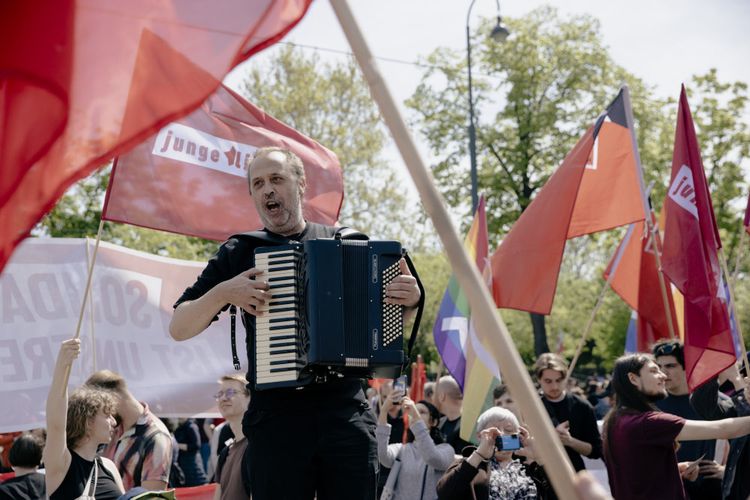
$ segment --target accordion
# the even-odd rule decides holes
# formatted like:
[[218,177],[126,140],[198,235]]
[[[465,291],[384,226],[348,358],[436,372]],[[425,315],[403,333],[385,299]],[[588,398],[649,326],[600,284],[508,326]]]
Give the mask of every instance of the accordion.
[[255,318],[255,335],[251,342],[253,379],[257,390],[285,387],[295,387],[325,380],[331,377],[397,377],[406,359],[403,347],[403,306],[384,303],[386,286],[400,273],[399,261],[403,255],[401,244],[395,241],[348,240],[336,238],[311,240],[301,243],[259,248],[255,249],[255,267],[264,271],[263,277],[269,284],[272,298],[263,310],[264,314]]

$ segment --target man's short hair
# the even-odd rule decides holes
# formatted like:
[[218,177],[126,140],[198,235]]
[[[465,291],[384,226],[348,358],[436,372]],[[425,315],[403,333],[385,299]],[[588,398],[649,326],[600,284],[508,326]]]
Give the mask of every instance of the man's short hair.
[[247,179],[249,184],[250,178],[250,173],[253,163],[258,159],[263,158],[275,152],[281,153],[285,156],[286,164],[291,167],[298,180],[305,180],[305,175],[304,166],[302,160],[292,151],[280,147],[272,146],[270,147],[264,147],[256,150],[252,159],[249,163],[247,169]]
[[8,459],[12,467],[33,468],[37,467],[41,464],[44,444],[36,437],[30,434],[21,434],[13,443],[10,449]]
[[119,374],[110,370],[100,370],[91,375],[86,381],[84,385],[95,388],[120,394],[125,394],[127,390],[127,385],[125,379]]
[[502,396],[508,392],[508,387],[504,384],[500,384],[493,389],[493,399],[496,400],[502,397]]
[[463,396],[460,387],[455,379],[452,376],[448,375],[440,378],[437,382],[436,389],[436,393],[441,394],[446,394],[447,397],[453,400],[462,400]]
[[228,374],[221,377],[218,382],[220,383],[225,382],[238,382],[242,386],[245,395],[251,394],[247,388],[247,380],[245,376],[240,374]]
[[535,374],[538,380],[541,378],[542,374],[545,370],[552,370],[560,372],[564,378],[568,373],[568,365],[560,355],[553,353],[543,353],[537,360],[535,364]]
[[654,358],[658,358],[662,356],[674,356],[683,369],[685,368],[683,343],[676,339],[659,339],[652,347],[652,351]]

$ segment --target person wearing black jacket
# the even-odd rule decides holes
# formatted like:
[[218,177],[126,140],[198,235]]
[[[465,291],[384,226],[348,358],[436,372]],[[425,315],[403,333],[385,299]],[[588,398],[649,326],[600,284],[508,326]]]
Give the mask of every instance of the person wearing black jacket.
[[[254,370],[247,374],[251,393],[251,402],[243,420],[243,432],[250,444],[244,458],[254,499],[311,499],[317,494],[318,500],[358,498],[375,498],[378,466],[374,416],[370,410],[359,379],[331,377],[322,382],[295,388],[278,388],[256,391],[254,385]],[[186,340],[203,332],[222,310],[234,305],[243,311],[248,356],[252,352],[251,343],[255,333],[255,317],[264,314],[272,297],[267,279],[254,266],[254,249],[269,244],[234,236],[223,244],[193,285],[178,299],[170,326],[170,334],[176,340]],[[303,216],[303,201],[306,183],[303,163],[299,157],[284,148],[259,148],[247,168],[248,187],[257,212],[265,227],[263,233],[278,240],[302,242],[318,238],[333,238],[340,229],[306,221]],[[414,313],[422,295],[416,279],[409,271],[405,259],[400,259],[400,272],[385,289],[384,303],[405,306],[405,316]],[[290,482],[289,463],[295,465],[295,477]]]
[[560,356],[552,353],[544,353],[538,359],[535,366],[536,377],[542,389],[542,400],[570,459],[576,471],[586,469],[582,457],[583,456],[593,459],[601,458],[602,454],[602,442],[593,408],[587,401],[565,391],[564,386],[567,377],[568,367]]
[[[719,376],[696,389],[691,396],[691,404],[696,412],[705,420],[717,420],[750,415],[750,405],[747,400],[750,395],[750,387],[747,382],[740,374],[735,364],[719,374]],[[750,468],[750,434],[730,440],[730,449],[724,473],[722,485],[722,498],[726,500],[746,500],[750,494],[750,477],[747,473]],[[731,392],[731,397],[727,397],[719,391],[720,384],[726,384]]]

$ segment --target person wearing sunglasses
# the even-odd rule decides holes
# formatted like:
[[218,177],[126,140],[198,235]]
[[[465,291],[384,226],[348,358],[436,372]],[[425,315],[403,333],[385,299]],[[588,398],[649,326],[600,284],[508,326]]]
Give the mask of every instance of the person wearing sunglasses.
[[[704,499],[721,499],[721,481],[725,468],[714,461],[716,440],[683,441],[676,453],[686,493],[689,498]],[[661,339],[651,347],[655,360],[661,371],[666,375],[665,386],[667,397],[654,403],[660,410],[690,420],[704,420],[691,405],[685,367],[683,345],[679,340],[669,339]]]
[[220,453],[216,467],[215,480],[218,484],[214,498],[216,500],[233,500],[250,497],[249,481],[244,472],[243,459],[248,442],[242,431],[242,419],[250,401],[250,394],[245,385],[245,380],[244,376],[237,374],[223,376],[219,381],[220,387],[218,392],[214,395],[219,411],[234,434],[234,438],[230,439]]

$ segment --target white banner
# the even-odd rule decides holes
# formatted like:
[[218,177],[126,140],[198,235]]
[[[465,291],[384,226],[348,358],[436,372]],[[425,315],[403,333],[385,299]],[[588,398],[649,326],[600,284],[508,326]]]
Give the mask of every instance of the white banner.
[[[160,257],[101,242],[93,274],[92,293],[81,328],[82,352],[71,373],[70,388],[78,387],[95,370],[110,369],[123,375],[136,398],[147,403],[158,416],[185,416],[218,415],[212,394],[217,390],[219,377],[233,371],[229,338],[229,322],[226,314],[198,337],[184,342],[176,342],[169,337],[168,328],[173,304],[187,286],[192,284],[205,264]],[[45,426],[45,403],[60,342],[74,335],[87,274],[87,256],[93,253],[94,241],[81,239],[45,239],[29,238],[20,246],[0,276],[0,432],[23,430]],[[244,329],[238,320],[238,351],[243,362],[242,374],[246,371]]]

